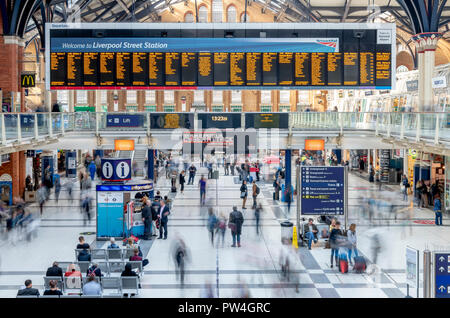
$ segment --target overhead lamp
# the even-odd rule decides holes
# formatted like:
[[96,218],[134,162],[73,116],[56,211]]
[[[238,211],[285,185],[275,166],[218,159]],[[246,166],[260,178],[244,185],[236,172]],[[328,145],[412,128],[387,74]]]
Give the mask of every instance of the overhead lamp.
[[224,37],[227,38],[233,38],[234,36],[234,31],[225,31],[225,33]]

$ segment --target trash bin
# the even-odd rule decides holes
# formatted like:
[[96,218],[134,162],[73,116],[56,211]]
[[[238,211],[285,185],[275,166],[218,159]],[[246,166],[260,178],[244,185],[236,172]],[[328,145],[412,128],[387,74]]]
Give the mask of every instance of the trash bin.
[[293,223],[289,221],[285,221],[280,223],[281,227],[281,242],[288,245],[292,244],[293,234]]

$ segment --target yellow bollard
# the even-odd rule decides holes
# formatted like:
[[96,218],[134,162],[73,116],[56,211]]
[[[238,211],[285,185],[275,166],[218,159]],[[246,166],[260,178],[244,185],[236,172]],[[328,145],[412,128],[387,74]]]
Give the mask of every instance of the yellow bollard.
[[297,230],[296,226],[293,226],[293,236],[292,245],[296,248],[298,248],[298,241]]

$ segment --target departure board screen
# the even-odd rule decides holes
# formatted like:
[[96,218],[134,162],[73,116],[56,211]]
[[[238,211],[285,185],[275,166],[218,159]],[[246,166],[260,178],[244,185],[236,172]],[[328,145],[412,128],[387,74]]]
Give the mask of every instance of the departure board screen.
[[99,53],[84,53],[83,58],[83,86],[96,86],[98,83],[99,76],[98,75],[98,61]]
[[[374,53],[370,52],[360,52],[360,64],[359,62],[360,70],[360,85],[374,85],[375,81],[374,66]],[[390,70],[389,68],[389,72],[390,74]]]
[[230,72],[229,61],[229,53],[225,53],[221,52],[222,53],[214,53],[214,85],[217,86],[228,86],[229,84],[229,76]]
[[132,76],[133,80],[132,82],[132,86],[143,86],[147,85],[147,78],[148,58],[147,53],[142,53],[134,52],[132,56]]
[[331,86],[338,86],[342,85],[342,53],[328,53],[327,69],[328,79],[328,85]]
[[345,52],[344,55],[344,85],[348,85],[353,86],[358,85],[359,76],[359,72],[358,61],[359,61],[358,54],[357,52]]
[[113,86],[115,83],[115,54],[113,53],[109,53],[104,52],[100,53],[100,78],[99,85],[102,86]]
[[165,85],[170,86],[176,86],[180,85],[180,53],[175,52],[171,52],[169,53],[165,53]]
[[186,86],[193,86],[197,85],[197,53],[190,53],[185,52],[181,53],[181,85]]
[[276,86],[278,81],[277,74],[277,59],[278,55],[277,53],[269,52],[264,52],[263,54],[262,69],[263,85],[267,85]]
[[66,53],[57,53],[51,52],[50,73],[51,78],[50,85],[53,86],[65,86],[66,84],[66,68],[67,64],[66,57]]
[[261,71],[262,63],[262,53],[257,52],[259,53],[246,53],[246,84],[249,86],[260,86],[262,81],[262,75]]
[[379,86],[389,86],[391,82],[391,53],[389,52],[376,52],[376,85]]
[[294,53],[290,52],[282,52],[284,53],[279,53],[278,58],[278,84],[281,86],[289,86],[293,85],[294,81],[294,76],[293,72],[294,68]]
[[306,86],[310,85],[311,81],[310,64],[311,60],[310,59],[310,53],[295,53],[295,63],[294,67],[295,71],[295,85],[298,86]]
[[127,52],[123,52],[121,53],[117,53],[116,58],[116,85],[121,86],[131,86],[132,61],[132,57],[131,53]]
[[245,53],[230,53],[230,85],[235,86],[244,86],[245,84]]
[[213,86],[214,84],[213,73],[213,57],[212,53],[205,52],[202,52],[198,53],[198,85],[201,86]]
[[[340,24],[324,23],[319,29],[302,23],[287,25],[280,29],[273,30],[273,25],[264,23],[245,26],[226,25],[229,30],[218,24],[206,24],[199,29],[191,24],[182,24],[136,23],[127,23],[120,27],[109,23],[99,23],[81,26],[70,23],[49,23],[46,27],[49,33],[49,46],[45,52],[47,60],[45,77],[47,89],[131,89],[193,89],[200,87],[207,89],[294,89],[320,87],[344,88],[391,89],[395,83],[395,56],[391,55],[396,46],[395,24],[356,24],[343,28]],[[258,37],[262,30],[266,30],[267,37]],[[228,36],[226,32],[232,32],[234,36]]]
[[163,86],[164,84],[164,53],[154,52],[156,53],[149,53],[148,59],[149,69],[149,86]]
[[83,58],[82,53],[78,52],[69,52],[71,53],[67,53],[67,83],[66,81],[67,86],[82,86],[83,84],[83,78],[82,69]]
[[311,85],[314,86],[322,86],[326,85],[327,60],[327,56],[326,53],[311,53]]

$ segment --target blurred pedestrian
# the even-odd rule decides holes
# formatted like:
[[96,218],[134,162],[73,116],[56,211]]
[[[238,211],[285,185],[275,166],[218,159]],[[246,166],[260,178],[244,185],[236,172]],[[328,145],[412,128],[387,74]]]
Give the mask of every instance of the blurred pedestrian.
[[44,214],[43,213],[43,208],[46,201],[47,195],[47,190],[45,186],[41,183],[40,187],[37,192],[37,197],[40,209],[40,215]]
[[55,195],[56,203],[58,203],[61,189],[60,177],[56,177],[55,180]]
[[240,239],[241,235],[242,227],[244,220],[242,213],[238,211],[236,206],[233,206],[233,211],[230,213],[228,227],[230,228],[232,236],[233,242],[234,243],[230,246],[232,247],[236,247],[236,242],[237,240],[237,246],[241,248]]
[[200,201],[201,205],[205,205],[206,193],[206,181],[203,175],[202,175],[199,181],[200,197]]
[[211,242],[212,246],[214,246],[214,233],[218,224],[218,220],[215,214],[213,209],[210,207],[208,210],[208,217],[207,226]]
[[185,180],[185,170],[184,170],[180,173],[179,177],[180,189],[180,193],[183,194],[184,190],[184,185],[186,181]]
[[252,208],[255,209],[256,209],[257,203],[257,196],[259,195],[260,191],[259,187],[256,185],[256,181],[254,180],[253,179],[252,186],[252,193],[253,203]]
[[[217,241],[217,247],[219,244],[220,238],[222,241],[222,247],[224,247],[225,234],[226,230],[227,222],[226,218],[222,212],[219,217],[217,226],[216,228]],[[217,235],[217,234],[221,234],[219,235]]]
[[356,224],[351,224],[348,231],[347,230],[348,250],[348,254],[349,264],[352,265],[352,251],[354,255],[354,257],[358,257],[357,245],[356,228]]
[[440,197],[437,193],[434,199],[434,207],[433,209],[435,213],[435,224],[437,225],[441,225],[442,227],[442,207]]
[[336,262],[336,266],[339,266],[338,260],[339,242],[340,238],[343,234],[341,230],[340,229],[340,222],[336,220],[335,225],[335,226],[331,231],[329,239],[331,251],[331,259],[330,257],[331,268],[333,268],[333,260],[334,258]]
[[91,161],[89,164],[88,169],[90,174],[91,180],[94,180],[96,172],[96,166],[94,161]]
[[408,201],[408,193],[410,186],[407,176],[404,174],[402,177],[401,185],[401,189],[403,194],[403,201]]
[[263,210],[261,203],[259,203],[257,207],[255,209],[255,218],[256,234],[259,235],[260,233],[260,217]]

